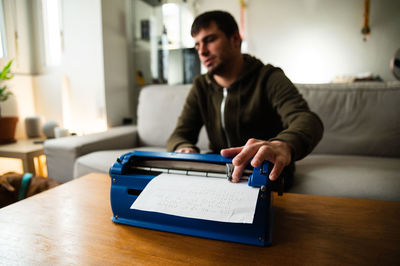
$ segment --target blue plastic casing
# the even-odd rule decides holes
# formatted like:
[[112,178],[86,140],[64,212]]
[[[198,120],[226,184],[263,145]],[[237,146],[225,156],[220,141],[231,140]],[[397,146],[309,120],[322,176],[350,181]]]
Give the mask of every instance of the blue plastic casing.
[[269,183],[269,176],[271,165],[268,161],[264,161],[264,163],[260,166],[253,169],[253,174],[249,176],[248,185],[250,185],[248,186],[259,187],[270,184]]
[[264,186],[259,192],[253,224],[231,223],[221,222],[189,218],[148,211],[142,211],[130,209],[130,207],[144,188],[158,173],[152,172],[135,171],[132,168],[137,160],[145,160],[149,159],[154,160],[180,160],[221,164],[231,163],[231,159],[215,154],[196,154],[135,151],[120,156],[110,169],[111,183],[110,200],[113,213],[112,220],[117,223],[170,232],[221,240],[263,246],[271,244],[272,230],[272,222],[271,191],[266,183],[261,184],[263,180],[268,183],[268,172],[265,176],[264,170],[268,170],[268,163],[258,169],[254,169],[252,177],[249,180],[249,185],[256,186]]

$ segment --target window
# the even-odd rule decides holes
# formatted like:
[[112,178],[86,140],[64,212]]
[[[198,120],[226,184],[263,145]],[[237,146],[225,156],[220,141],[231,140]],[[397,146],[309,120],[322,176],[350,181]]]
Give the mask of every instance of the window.
[[61,63],[62,41],[61,13],[61,9],[60,0],[41,0],[42,14],[42,19],[44,42],[44,46],[45,66],[56,66]]
[[4,58],[7,57],[6,40],[5,25],[4,21],[3,2],[4,1],[0,0],[0,58]]

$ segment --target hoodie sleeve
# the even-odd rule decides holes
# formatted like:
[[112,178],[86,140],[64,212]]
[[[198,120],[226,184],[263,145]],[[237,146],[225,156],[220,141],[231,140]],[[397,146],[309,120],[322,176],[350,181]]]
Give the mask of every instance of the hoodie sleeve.
[[310,153],[318,143],[322,137],[323,131],[323,125],[319,117],[310,110],[307,103],[294,85],[285,75],[281,69],[271,74],[267,86],[267,91],[270,102],[272,106],[280,116],[285,129],[269,140],[280,140],[286,142],[291,146],[293,154],[292,155],[293,160],[300,160]]

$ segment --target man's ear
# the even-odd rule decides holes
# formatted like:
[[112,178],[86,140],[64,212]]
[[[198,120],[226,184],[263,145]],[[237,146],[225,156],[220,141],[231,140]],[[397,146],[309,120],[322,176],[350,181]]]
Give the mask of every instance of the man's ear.
[[242,39],[239,32],[240,31],[236,31],[232,36],[233,37],[231,37],[235,46],[236,47],[240,49],[242,41]]

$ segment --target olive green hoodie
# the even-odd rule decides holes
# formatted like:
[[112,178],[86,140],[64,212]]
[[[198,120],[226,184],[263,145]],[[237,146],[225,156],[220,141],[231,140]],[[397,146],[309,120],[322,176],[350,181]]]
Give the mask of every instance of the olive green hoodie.
[[282,70],[271,65],[265,65],[257,59],[248,55],[243,55],[244,61],[243,68],[239,77],[229,88],[225,102],[225,110],[224,117],[226,129],[224,133],[221,121],[221,103],[223,99],[223,88],[217,84],[210,74],[200,75],[195,79],[175,129],[167,143],[167,151],[173,151],[179,148],[190,147],[197,149],[196,145],[201,127],[205,125],[209,140],[209,148],[214,152],[218,152],[222,149],[228,147],[229,142],[232,148],[242,146],[251,138],[266,140],[280,140],[288,143],[292,148],[294,160],[298,160],[310,153],[322,137],[323,125],[317,115],[310,111],[308,105],[293,84],[284,74]]

